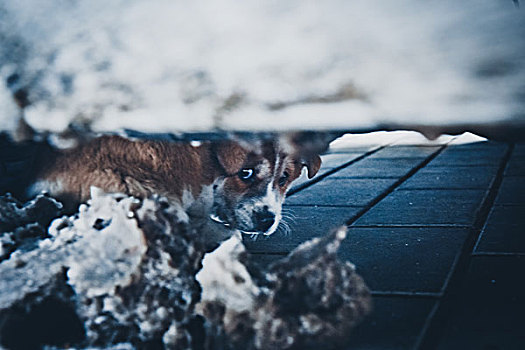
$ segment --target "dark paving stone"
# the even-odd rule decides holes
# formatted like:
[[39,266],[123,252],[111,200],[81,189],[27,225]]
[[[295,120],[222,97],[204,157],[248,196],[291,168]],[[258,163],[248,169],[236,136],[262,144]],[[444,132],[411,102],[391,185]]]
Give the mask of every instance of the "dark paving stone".
[[386,292],[413,292],[440,293],[444,286],[452,266],[463,245],[469,230],[464,228],[356,228],[350,227],[347,238],[343,243],[339,252],[340,258],[351,262],[355,264],[359,273],[363,276],[372,290]]
[[446,149],[430,162],[428,166],[432,167],[467,166],[498,166],[506,151],[507,147],[481,147],[473,149],[463,145],[461,146],[451,146]]
[[450,332],[439,346],[438,350],[460,350],[471,349],[494,350],[523,350],[525,347],[525,335],[520,335],[519,331],[510,332],[495,330],[486,331],[466,330],[462,329],[460,332],[456,328],[454,332]]
[[356,350],[360,349],[373,350],[380,350],[409,349],[413,348],[429,314],[436,304],[436,300],[426,299],[387,297],[373,297],[374,308],[371,314],[357,327],[353,330],[350,345],[346,350]]
[[[384,292],[414,292],[437,293],[441,292],[455,258],[461,248],[468,233],[468,229],[460,228],[350,228],[348,236],[341,247],[339,255],[341,259],[350,261],[356,265],[359,272],[365,279],[372,290]],[[319,224],[319,227],[308,226],[309,232],[292,233],[288,238],[276,233],[266,239],[262,238],[254,241],[246,236],[244,242],[250,252],[254,253],[282,253],[289,252],[298,245],[313,237],[328,233],[328,229]],[[264,254],[258,254],[257,258],[263,265],[272,262],[276,256]],[[335,218],[325,218],[324,222],[330,222],[330,227],[334,227],[344,223],[345,215],[340,215],[339,223]],[[329,215],[328,211],[322,211]]]
[[466,278],[463,282],[458,302],[453,308],[445,334],[438,349],[525,349],[525,316],[525,280],[522,275],[525,270],[525,257],[474,257]]
[[287,198],[285,202],[289,205],[320,205],[343,206],[364,206],[378,196],[395,183],[396,179],[331,179],[329,177]]
[[492,209],[475,250],[475,252],[496,252],[519,253],[525,253],[525,205],[523,206],[494,206]]
[[524,158],[516,158],[514,157],[509,160],[509,162],[506,167],[504,174],[506,176],[525,176],[525,156],[522,157]]
[[442,168],[437,167],[433,168],[424,168],[420,170],[399,187],[402,189],[463,189],[484,189],[488,188],[498,171],[498,167],[454,167]]
[[390,224],[399,225],[427,225],[431,224],[442,225],[472,225],[477,211],[485,194],[485,190],[397,190],[382,200],[367,213],[358,220],[354,225],[386,225]]
[[300,244],[316,236],[322,236],[328,233],[335,228],[345,224],[351,218],[357,214],[361,209],[357,207],[317,207],[313,206],[295,207],[285,206],[283,211],[284,221],[288,224],[291,230],[287,235],[282,224],[277,232],[270,236],[262,236],[253,241],[249,236],[245,237],[245,243],[250,251],[265,252],[289,252]]
[[373,159],[376,158],[426,158],[434,153],[439,150],[442,146],[391,146],[382,149],[376,152],[369,157]]
[[322,162],[322,168],[327,169],[335,168],[340,166],[353,160],[363,155],[365,153],[344,153],[326,154],[321,156]]
[[519,144],[515,144],[515,147],[512,154],[514,155],[512,156],[518,156],[525,157],[525,143],[517,143]]
[[331,175],[331,178],[398,178],[402,177],[408,173],[412,169],[418,166],[422,162],[422,158],[394,158],[382,159],[366,158],[351,165]]
[[484,141],[461,144],[458,144],[454,141],[449,144],[449,149],[452,149],[462,151],[471,151],[486,150],[501,151],[503,152],[508,149],[509,145],[506,143],[491,141]]
[[525,176],[525,145],[516,145],[512,153],[504,173],[505,176]]
[[504,177],[502,183],[495,201],[496,205],[525,205],[525,176],[523,177]]

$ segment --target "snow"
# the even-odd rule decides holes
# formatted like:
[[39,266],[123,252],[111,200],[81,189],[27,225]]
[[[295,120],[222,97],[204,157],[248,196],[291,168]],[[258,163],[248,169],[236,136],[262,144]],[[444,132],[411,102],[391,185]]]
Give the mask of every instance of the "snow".
[[[115,202],[119,195],[108,195],[96,188],[91,191],[92,198],[87,205],[81,205],[77,219],[73,220],[71,225],[60,230],[60,235],[56,232],[56,224],[51,226],[50,232],[51,236],[70,236],[69,232],[82,238],[82,248],[77,250],[76,254],[72,254],[66,263],[69,268],[67,274],[70,284],[78,294],[85,294],[88,298],[114,293],[115,286],[125,287],[132,282],[133,273],[137,271],[147,249],[146,241],[135,220],[129,220],[132,205],[138,202],[132,197],[122,198],[116,205]],[[101,228],[95,228],[95,222],[100,222],[105,233],[101,234]],[[63,219],[57,219],[61,224]],[[59,238],[54,242],[60,242]]]
[[[405,0],[376,2],[335,0],[319,1],[309,0],[261,1],[205,0],[196,2],[152,0],[70,2],[63,0],[37,0],[13,1],[1,0],[0,7],[1,33],[5,40],[0,51],[0,75],[4,81],[15,72],[21,77],[9,89],[28,87],[31,104],[25,111],[28,123],[41,130],[61,131],[72,121],[90,121],[95,130],[114,130],[120,128],[165,132],[205,130],[216,128],[265,130],[269,129],[372,128],[385,123],[411,124],[482,123],[522,118],[525,105],[525,16],[511,1],[469,0]],[[4,110],[6,91],[2,85],[0,92],[2,129],[13,114]]]
[[203,267],[197,274],[196,278],[201,286],[202,290],[201,298],[202,302],[213,302],[217,301],[221,303],[226,307],[239,312],[248,311],[253,308],[257,297],[260,293],[259,289],[253,281],[246,267],[238,260],[242,254],[246,254],[246,249],[243,244],[240,235],[234,235],[222,243],[218,248],[204,256],[202,263]]
[[17,127],[16,122],[19,115],[18,109],[13,99],[11,98],[10,93],[6,87],[2,84],[0,84],[0,131],[6,131],[13,130]]
[[[371,310],[371,297],[368,288],[351,263],[339,261],[337,251],[346,235],[346,227],[341,227],[323,237],[317,237],[300,245],[287,256],[277,259],[266,269],[258,267],[247,252],[238,232],[210,252],[203,243],[205,226],[201,222],[184,223],[179,220],[176,209],[160,198],[140,200],[121,194],[107,194],[93,187],[90,200],[81,206],[75,215],[54,220],[49,230],[50,236],[35,237],[42,243],[26,249],[18,249],[0,263],[0,333],[28,334],[36,336],[29,339],[16,335],[10,339],[13,348],[35,348],[50,344],[61,347],[117,349],[122,343],[125,348],[147,348],[153,344],[161,344],[170,349],[196,349],[201,344],[222,344],[229,349],[278,349],[292,345],[296,348],[329,348],[349,342],[349,331]],[[46,196],[40,196],[5,219],[8,226],[19,215],[29,222],[38,220],[39,213],[27,209],[38,204],[53,205],[57,202]],[[59,331],[40,337],[34,319],[57,325]],[[79,335],[69,334],[65,322],[78,324]],[[38,307],[51,299],[60,306],[53,309]],[[1,197],[5,207],[14,202],[10,196]],[[68,317],[64,318],[64,307],[68,308]]]

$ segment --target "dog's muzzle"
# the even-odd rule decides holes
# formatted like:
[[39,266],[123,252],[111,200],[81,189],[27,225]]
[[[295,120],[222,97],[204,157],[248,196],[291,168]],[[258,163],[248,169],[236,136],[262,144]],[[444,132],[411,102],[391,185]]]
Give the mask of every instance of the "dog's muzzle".
[[276,215],[267,209],[266,208],[263,210],[254,212],[254,222],[255,230],[261,232],[267,232],[273,225],[275,223]]
[[237,229],[244,233],[249,234],[269,234],[268,232],[275,223],[276,219],[276,215],[266,207],[260,210],[253,211],[251,215],[251,222],[248,227],[244,224],[234,225],[230,224],[227,220],[223,219],[217,214],[210,214],[210,218],[212,221],[230,229]]

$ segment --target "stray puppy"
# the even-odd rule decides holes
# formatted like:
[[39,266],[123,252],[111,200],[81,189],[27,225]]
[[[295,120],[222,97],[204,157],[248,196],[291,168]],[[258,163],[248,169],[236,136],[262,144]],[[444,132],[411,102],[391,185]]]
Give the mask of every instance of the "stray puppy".
[[106,192],[120,192],[144,199],[156,195],[165,196],[169,201],[180,205],[181,214],[186,220],[188,216],[203,219],[214,240],[221,240],[230,236],[236,230],[246,233],[270,235],[277,229],[281,216],[281,207],[291,182],[301,175],[303,167],[307,168],[309,179],[319,171],[321,163],[318,153],[307,147],[303,147],[300,138],[288,136],[269,140],[201,142],[197,145],[165,141],[141,140],[134,141],[118,136],[102,136],[72,149],[60,150],[49,148],[43,151],[36,164],[36,177],[26,192],[27,197],[46,191],[63,202],[67,211],[73,211],[78,204],[89,199],[91,186],[99,187]]

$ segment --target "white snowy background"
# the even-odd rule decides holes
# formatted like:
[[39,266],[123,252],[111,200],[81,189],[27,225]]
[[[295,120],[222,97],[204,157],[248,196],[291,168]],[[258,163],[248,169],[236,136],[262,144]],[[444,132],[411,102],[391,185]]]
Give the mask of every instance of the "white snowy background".
[[113,130],[124,127],[146,131],[186,131],[224,129],[344,128],[349,129],[372,128],[384,123],[426,124],[485,123],[525,119],[525,8],[516,6],[512,0],[351,0],[271,0],[267,1],[201,0],[191,1],[141,0],[0,0],[0,129],[10,129],[19,114],[11,95],[22,88],[28,91],[30,104],[24,112],[29,123],[40,130],[62,131],[71,121],[89,122],[94,130]]

